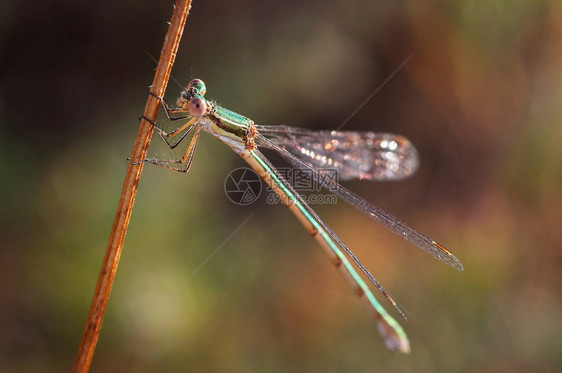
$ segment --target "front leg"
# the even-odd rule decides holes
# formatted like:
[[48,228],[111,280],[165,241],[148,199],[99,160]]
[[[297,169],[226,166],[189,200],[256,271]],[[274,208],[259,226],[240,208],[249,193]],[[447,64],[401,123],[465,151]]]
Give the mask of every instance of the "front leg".
[[193,138],[192,138],[188,147],[183,155],[180,159],[161,159],[147,158],[142,161],[144,162],[151,163],[157,165],[161,167],[180,172],[187,172],[191,165],[201,130],[201,126],[197,126]]
[[[152,125],[164,142],[172,149],[178,146],[193,128],[197,118],[193,118],[169,133],[160,128],[157,124],[143,115],[140,119],[144,119]],[[176,117],[173,117],[172,114],[187,113],[186,110],[179,108],[170,109],[165,98],[157,95],[149,91],[150,95],[160,100],[162,108],[163,108],[168,120],[173,121],[183,120],[191,116],[188,114]],[[182,132],[181,137],[176,141],[172,143],[166,138],[174,137]]]
[[[169,108],[169,107],[165,98],[157,95],[153,93],[149,90],[148,94],[160,100],[161,104],[161,105],[164,109],[165,113],[167,117],[170,121],[176,121],[188,118],[190,115],[186,112],[188,111],[180,108],[175,108],[173,109]],[[183,113],[186,115],[176,117],[172,117],[171,114],[177,114],[179,113]]]
[[[161,138],[167,145],[169,148],[173,149],[178,146],[196,125],[197,119],[193,118],[179,127],[173,131],[169,133],[166,132],[160,128],[153,122],[149,119],[143,115],[138,119],[144,119],[152,125],[157,132]],[[174,137],[182,132],[182,134],[177,141],[172,143],[168,141],[168,138]]]

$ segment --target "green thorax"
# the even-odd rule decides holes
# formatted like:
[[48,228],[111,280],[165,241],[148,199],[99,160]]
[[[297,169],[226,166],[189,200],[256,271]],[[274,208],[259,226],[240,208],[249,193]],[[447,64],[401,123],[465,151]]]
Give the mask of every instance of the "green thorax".
[[248,133],[248,130],[253,123],[253,121],[248,118],[230,110],[224,108],[215,104],[211,113],[212,116],[217,119],[215,122],[216,125],[225,131],[232,133],[241,138],[245,138]]

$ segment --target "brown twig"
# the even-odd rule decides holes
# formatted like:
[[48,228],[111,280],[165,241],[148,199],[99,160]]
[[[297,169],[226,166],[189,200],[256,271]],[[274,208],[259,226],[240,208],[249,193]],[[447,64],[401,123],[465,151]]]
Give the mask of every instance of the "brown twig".
[[[152,126],[143,118],[134,145],[126,174],[112,229],[96,287],[92,300],[91,306],[74,366],[73,372],[87,372],[90,366],[102,324],[104,314],[117,269],[125,236],[130,219],[143,167],[142,161],[145,157],[152,137]],[[191,5],[192,0],[177,0],[162,50],[151,89],[153,93],[159,96],[163,96],[166,89],[185,24]],[[149,94],[143,116],[155,122],[160,106],[160,101]]]

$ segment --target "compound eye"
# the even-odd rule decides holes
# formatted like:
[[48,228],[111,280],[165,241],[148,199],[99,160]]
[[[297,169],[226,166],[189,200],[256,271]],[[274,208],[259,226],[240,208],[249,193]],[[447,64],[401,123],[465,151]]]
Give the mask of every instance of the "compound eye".
[[206,92],[206,87],[204,82],[200,79],[193,79],[188,83],[187,88],[188,91],[193,89],[197,91],[197,93],[201,95],[202,96],[204,96]]
[[204,99],[200,97],[194,97],[189,101],[188,106],[188,110],[190,115],[195,117],[199,117],[205,114],[205,113],[207,109],[206,103]]

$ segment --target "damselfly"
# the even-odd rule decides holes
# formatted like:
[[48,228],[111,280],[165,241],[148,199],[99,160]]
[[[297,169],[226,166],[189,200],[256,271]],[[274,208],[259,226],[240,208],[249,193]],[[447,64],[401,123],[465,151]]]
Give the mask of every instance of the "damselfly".
[[402,327],[378,302],[368,286],[350,262],[348,257],[396,309],[405,316],[394,300],[354,254],[308,205],[293,187],[259,150],[260,146],[277,152],[299,168],[309,170],[309,174],[333,193],[372,219],[383,225],[401,237],[457,270],[463,270],[463,266],[454,255],[442,246],[339,184],[320,168],[327,167],[337,170],[339,179],[397,180],[408,176],[418,168],[418,155],[412,144],[402,136],[367,132],[323,131],[316,132],[287,126],[259,126],[249,119],[203,98],[207,88],[201,79],[193,79],[177,100],[177,108],[170,109],[164,99],[160,98],[167,117],[172,122],[182,121],[181,125],[169,132],[149,121],[166,144],[173,149],[188,138],[189,143],[181,158],[174,160],[148,158],[143,161],[184,173],[189,170],[201,131],[207,132],[229,146],[246,161],[280,198],[318,242],[351,287],[373,314],[379,330],[388,348],[406,353],[410,351],[409,341]]

